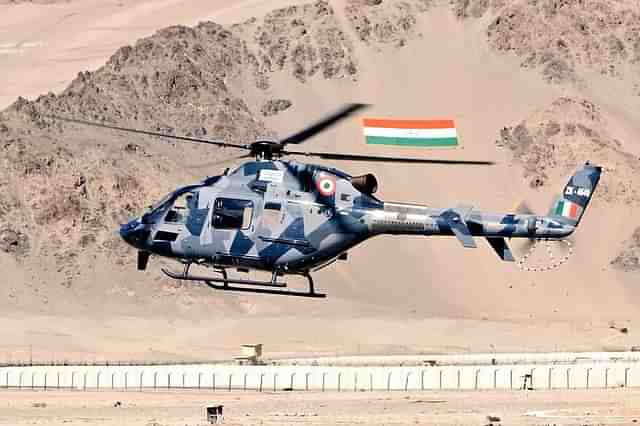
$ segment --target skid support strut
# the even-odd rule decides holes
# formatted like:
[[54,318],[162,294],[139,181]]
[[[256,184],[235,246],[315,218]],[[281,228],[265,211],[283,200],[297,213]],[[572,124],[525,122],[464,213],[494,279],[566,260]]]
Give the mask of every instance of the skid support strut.
[[215,269],[218,272],[222,274],[222,278],[206,276],[191,275],[189,272],[190,264],[186,264],[183,273],[177,273],[163,267],[162,272],[169,277],[173,279],[190,281],[203,282],[215,290],[256,293],[317,298],[325,298],[326,294],[315,292],[313,279],[309,273],[301,274],[308,279],[308,292],[285,289],[288,285],[284,282],[279,282],[278,277],[282,275],[279,271],[273,270],[271,281],[262,281],[242,279],[230,279],[225,268]]

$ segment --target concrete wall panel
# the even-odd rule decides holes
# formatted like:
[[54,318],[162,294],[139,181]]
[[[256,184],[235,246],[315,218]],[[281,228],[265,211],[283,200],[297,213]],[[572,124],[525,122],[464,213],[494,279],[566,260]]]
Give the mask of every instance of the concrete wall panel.
[[522,389],[526,375],[531,375],[533,389],[595,388],[628,386],[640,388],[640,365],[635,362],[602,362],[597,363],[516,365],[381,367],[279,366],[201,365],[135,366],[66,366],[0,367],[0,387],[63,389],[126,389],[130,390],[179,388],[229,390],[279,391],[284,389],[303,390],[350,391],[388,390],[399,391],[409,390],[506,389]]

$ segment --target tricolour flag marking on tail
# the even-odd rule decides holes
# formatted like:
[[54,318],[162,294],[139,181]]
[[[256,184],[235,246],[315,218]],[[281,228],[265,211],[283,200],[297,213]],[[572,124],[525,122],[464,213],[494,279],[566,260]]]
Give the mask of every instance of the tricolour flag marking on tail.
[[363,120],[364,128],[364,132],[367,144],[399,145],[404,146],[428,146],[437,147],[458,146],[457,132],[453,120],[410,120],[388,119],[374,119],[366,118]]
[[555,213],[557,215],[573,219],[577,219],[578,208],[577,204],[567,200],[560,200],[556,208]]

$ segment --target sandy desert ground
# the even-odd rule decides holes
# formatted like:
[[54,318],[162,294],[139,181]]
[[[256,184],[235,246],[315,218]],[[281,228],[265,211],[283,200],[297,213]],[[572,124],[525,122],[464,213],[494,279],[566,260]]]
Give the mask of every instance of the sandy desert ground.
[[[572,4],[558,11],[528,2],[379,2],[335,0],[286,9],[293,2],[107,1],[0,4],[1,104],[9,107],[1,113],[0,229],[2,233],[0,361],[220,359],[235,355],[240,343],[263,342],[267,355],[462,352],[574,350],[625,350],[640,344],[635,329],[638,322],[638,238],[632,237],[639,224],[638,154],[640,150],[637,32],[638,6],[633,2],[593,2],[591,9]],[[498,161],[493,168],[476,168],[333,164],[355,174],[372,171],[379,177],[381,199],[444,206],[470,202],[483,210],[510,211],[523,199],[543,213],[575,167],[588,159],[605,165],[605,178],[575,237],[575,254],[563,268],[544,274],[519,271],[514,265],[501,263],[486,245],[466,251],[454,239],[380,237],[352,250],[349,261],[318,273],[317,282],[330,296],[322,301],[214,294],[201,287],[172,282],[160,275],[161,260],[154,260],[146,275],[134,271],[134,253],[114,235],[118,225],[173,188],[217,172],[219,167],[189,170],[185,165],[228,157],[234,153],[170,144],[48,123],[39,115],[48,111],[105,119],[139,127],[163,126],[183,133],[203,131],[236,140],[266,133],[286,135],[344,102],[363,101],[374,104],[366,116],[455,117],[463,147],[445,151],[402,150],[402,154]],[[309,148],[398,155],[397,149],[365,146],[360,123],[354,119],[309,142]],[[293,106],[273,114],[262,109],[272,99],[288,99]],[[184,57],[177,46],[206,46],[201,56]],[[194,25],[209,18],[225,27],[206,24],[192,28],[180,27],[153,33],[172,24]],[[224,33],[226,42],[210,42],[209,31]],[[288,13],[303,24],[289,25]],[[35,97],[53,90],[58,96]],[[19,94],[27,98],[10,105]],[[580,34],[576,19],[585,26]]]
[[204,425],[204,407],[210,405],[223,405],[226,425],[271,425],[290,424],[313,425],[390,425],[413,424],[452,425],[470,424],[477,425],[634,425],[640,420],[640,392],[631,390],[585,391],[576,390],[569,392],[554,391],[526,392],[501,392],[357,393],[316,393],[312,392],[292,393],[184,393],[162,392],[144,393],[100,392],[67,393],[45,392],[1,392],[0,425],[20,425],[97,424],[104,425],[187,426]]

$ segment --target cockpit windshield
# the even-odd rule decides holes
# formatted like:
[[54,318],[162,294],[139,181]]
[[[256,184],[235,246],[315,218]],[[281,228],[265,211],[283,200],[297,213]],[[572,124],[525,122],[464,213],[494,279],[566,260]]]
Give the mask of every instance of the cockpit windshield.
[[168,202],[173,196],[175,192],[171,192],[166,195],[160,200],[149,207],[149,212],[152,212],[156,210]]
[[[177,199],[185,194],[189,193],[205,185],[190,185],[178,189],[164,197],[152,206],[149,211],[142,216],[142,223],[152,223],[158,221],[164,213]],[[183,197],[185,202],[187,197]]]

